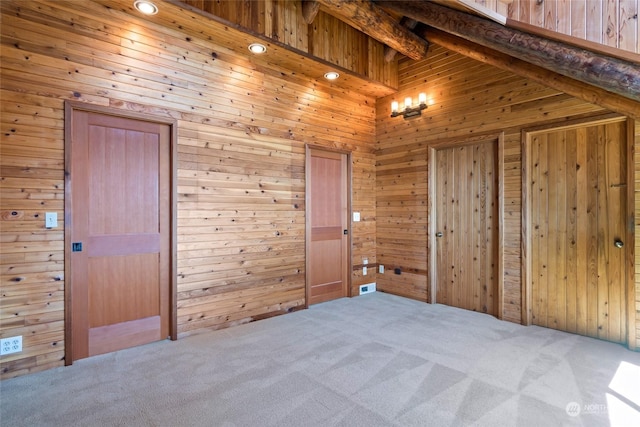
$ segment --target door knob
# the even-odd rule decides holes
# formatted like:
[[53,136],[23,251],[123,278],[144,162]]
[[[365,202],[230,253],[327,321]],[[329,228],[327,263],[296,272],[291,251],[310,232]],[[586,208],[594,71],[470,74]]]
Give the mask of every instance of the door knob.
[[621,240],[616,240],[614,243],[614,244],[617,248],[621,248],[625,245],[624,244]]
[[436,237],[442,237],[443,235],[443,233],[441,232],[437,232],[436,235]]

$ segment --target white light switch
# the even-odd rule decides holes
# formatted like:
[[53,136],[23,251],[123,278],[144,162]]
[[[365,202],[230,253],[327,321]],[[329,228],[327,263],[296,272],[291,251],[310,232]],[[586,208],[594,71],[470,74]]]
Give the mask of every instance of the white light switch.
[[359,222],[360,220],[360,212],[353,212],[353,221],[355,222]]
[[46,212],[45,215],[45,224],[46,228],[55,228],[58,226],[57,221],[57,213],[55,212]]

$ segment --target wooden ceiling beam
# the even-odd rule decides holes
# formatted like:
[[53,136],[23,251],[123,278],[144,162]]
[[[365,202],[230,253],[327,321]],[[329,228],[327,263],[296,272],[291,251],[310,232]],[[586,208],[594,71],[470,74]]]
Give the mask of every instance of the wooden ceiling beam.
[[[385,62],[389,62],[393,61],[396,55],[397,51],[387,45],[384,49],[384,58]],[[402,17],[400,23],[400,25],[410,30],[412,30],[417,26],[418,22],[410,18]]]
[[320,3],[316,1],[308,0],[302,0],[302,14],[304,19],[307,24],[312,24],[319,11],[320,7]]
[[425,59],[430,45],[423,39],[398,23],[395,19],[380,8],[376,7],[368,0],[355,0],[351,1],[341,0],[318,0],[324,11],[343,21],[362,32],[412,59],[417,60]]
[[436,29],[428,28],[423,33],[431,42],[450,50],[479,61],[514,73],[593,104],[601,106],[615,112],[640,120],[640,103],[586,83],[559,74],[508,55]]
[[638,64],[586,50],[506,27],[491,21],[425,1],[402,2],[398,1],[376,1],[375,4],[416,20],[430,26],[500,52],[554,72],[640,102],[640,68]]

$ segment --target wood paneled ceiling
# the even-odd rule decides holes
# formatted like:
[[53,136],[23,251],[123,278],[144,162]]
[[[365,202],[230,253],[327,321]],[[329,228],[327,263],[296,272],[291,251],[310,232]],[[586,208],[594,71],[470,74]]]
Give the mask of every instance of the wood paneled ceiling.
[[[425,59],[429,36],[424,30],[424,26],[440,30],[472,42],[524,60],[530,63],[636,100],[640,102],[640,72],[637,65],[620,58],[589,51],[583,48],[551,40],[505,26],[507,19],[495,13],[487,14],[479,4],[473,10],[470,3],[458,0],[446,3],[459,7],[451,8],[428,1],[417,1],[411,2],[358,0],[354,1],[334,0],[317,0],[328,12],[412,59]],[[402,26],[389,12],[420,23],[413,31]],[[478,13],[468,14],[457,9],[472,10]],[[416,39],[416,33],[422,36]]]
[[[328,14],[385,45],[384,51],[374,55],[384,55],[385,61],[395,61],[403,56],[415,60],[428,60],[428,43],[435,43],[472,58],[516,73],[597,105],[640,119],[640,70],[637,54],[601,47],[565,36],[553,41],[550,34],[537,35],[538,29],[513,22],[469,0],[413,1],[409,2],[374,0],[304,0],[296,4],[307,24],[313,23],[318,11]],[[328,85],[334,89],[354,91],[377,98],[392,95],[397,88],[367,73],[363,74],[295,47],[204,11],[206,0],[164,0],[169,7],[153,18],[170,26],[175,24],[175,13],[192,15],[194,23],[196,15],[205,16],[212,22],[205,30],[194,24],[194,30],[200,34],[207,33],[209,37],[237,52],[246,52],[246,46],[257,38],[269,45],[270,56],[249,60],[260,70],[267,73],[277,72],[286,77],[300,75],[315,79],[321,85]],[[96,0],[109,7],[133,8],[129,0]],[[322,77],[329,69],[335,69],[342,75],[338,81],[327,83]],[[340,34],[322,34],[335,42],[340,44]]]
[[[433,42],[485,62],[484,55],[473,55],[473,51],[485,51],[488,56],[502,56],[501,65],[518,74],[532,78],[587,101],[640,119],[640,71],[638,55],[614,49],[600,47],[582,40],[565,37],[555,39],[547,32],[540,35],[536,28],[511,22],[506,18],[468,0],[426,1],[405,2],[378,0],[316,0],[322,9],[384,44],[391,49],[403,54],[412,59],[426,59],[424,47]],[[520,65],[511,67],[510,62]]]

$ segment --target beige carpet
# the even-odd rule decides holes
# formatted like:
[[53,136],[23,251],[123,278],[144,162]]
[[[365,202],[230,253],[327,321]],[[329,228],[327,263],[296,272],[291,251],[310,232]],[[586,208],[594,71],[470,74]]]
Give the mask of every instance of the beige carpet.
[[0,426],[7,426],[481,426],[598,426],[617,425],[640,426],[640,354],[626,350],[623,346],[537,327],[525,327],[497,320],[489,316],[439,305],[430,305],[382,293],[318,304],[310,309],[224,330],[199,334],[174,342],[166,341],[76,362],[73,366],[56,369],[0,382]]

